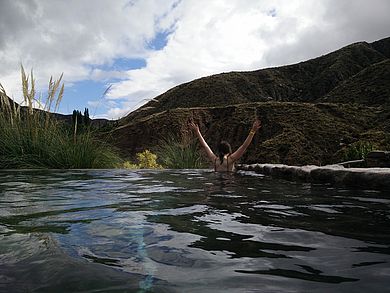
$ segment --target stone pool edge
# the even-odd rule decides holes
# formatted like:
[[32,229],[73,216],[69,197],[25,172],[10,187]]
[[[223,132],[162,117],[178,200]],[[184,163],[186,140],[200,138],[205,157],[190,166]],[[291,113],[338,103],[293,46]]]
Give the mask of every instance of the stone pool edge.
[[292,166],[280,164],[241,164],[236,166],[238,170],[251,171],[277,178],[293,181],[300,181],[314,183],[329,183],[333,185],[350,187],[355,188],[373,189],[382,190],[390,190],[390,168],[346,168],[339,165],[317,166],[313,165],[299,166]]

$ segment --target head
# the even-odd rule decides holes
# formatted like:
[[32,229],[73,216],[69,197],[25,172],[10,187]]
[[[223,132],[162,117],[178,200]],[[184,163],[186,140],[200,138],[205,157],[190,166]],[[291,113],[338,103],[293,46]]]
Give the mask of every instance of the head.
[[218,156],[219,158],[221,163],[223,162],[224,156],[231,153],[232,151],[231,147],[229,143],[225,141],[221,141],[218,146]]

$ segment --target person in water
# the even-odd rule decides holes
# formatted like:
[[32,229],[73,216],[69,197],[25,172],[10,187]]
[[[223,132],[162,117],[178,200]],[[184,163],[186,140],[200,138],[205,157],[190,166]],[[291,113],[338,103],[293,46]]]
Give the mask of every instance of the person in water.
[[231,147],[229,143],[225,141],[221,141],[218,146],[218,156],[214,154],[210,147],[204,139],[199,129],[198,125],[191,121],[189,125],[195,132],[199,140],[201,145],[206,152],[208,158],[214,165],[214,170],[217,172],[233,172],[235,167],[235,162],[240,159],[247,149],[257,131],[261,126],[261,121],[257,118],[253,123],[252,127],[246,139],[240,147],[236,151],[232,153]]

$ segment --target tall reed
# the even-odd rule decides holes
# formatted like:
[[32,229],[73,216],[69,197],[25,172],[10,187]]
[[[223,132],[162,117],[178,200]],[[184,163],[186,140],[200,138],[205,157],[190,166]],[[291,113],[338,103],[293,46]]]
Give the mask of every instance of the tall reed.
[[[2,85],[0,83],[0,168],[108,168],[115,167],[121,160],[114,150],[108,145],[96,139],[93,134],[89,131],[79,135],[74,140],[72,131],[69,126],[56,120],[51,112],[57,111],[64,93],[64,86],[61,82],[62,75],[56,80],[50,78],[46,100],[36,99],[35,82],[32,70],[30,75],[26,74],[22,65],[21,70],[21,76],[24,107],[9,99]],[[35,106],[41,108],[36,110]]]
[[160,141],[159,146],[156,151],[159,159],[161,163],[164,168],[179,169],[198,169],[207,167],[201,155],[197,141],[189,138],[185,135],[180,137],[180,136],[171,135],[164,139]]

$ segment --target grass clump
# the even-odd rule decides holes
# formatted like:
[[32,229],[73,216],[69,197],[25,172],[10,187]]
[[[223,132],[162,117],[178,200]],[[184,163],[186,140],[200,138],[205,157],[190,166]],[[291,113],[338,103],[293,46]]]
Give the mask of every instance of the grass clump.
[[[23,96],[25,106],[21,106],[9,99],[3,87],[0,84],[0,168],[111,168],[119,164],[120,158],[110,146],[103,142],[97,140],[90,130],[77,135],[69,126],[56,120],[50,112],[57,111],[63,95],[64,87],[61,83],[62,75],[56,80],[50,78],[47,97],[44,103],[39,99],[35,99],[35,83],[32,71],[29,77],[21,67],[21,73]],[[40,109],[33,108],[37,105]]]
[[344,160],[347,161],[358,160],[365,159],[365,158],[369,152],[373,151],[374,147],[372,143],[368,142],[360,141],[357,142],[352,144],[345,150],[344,156]]
[[162,164],[165,168],[176,169],[196,169],[205,168],[205,164],[200,152],[197,141],[189,138],[185,136],[179,137],[173,136],[169,136],[169,137],[161,141],[157,153]]

